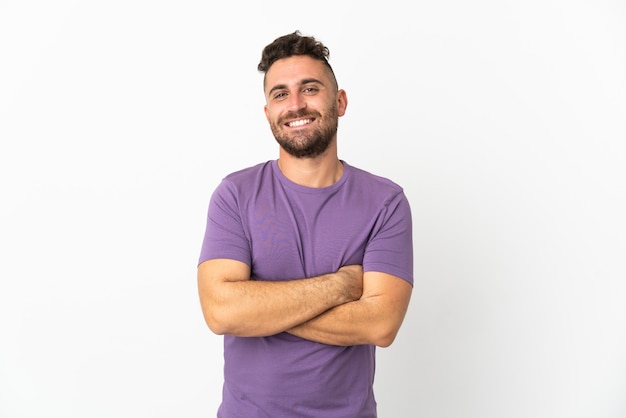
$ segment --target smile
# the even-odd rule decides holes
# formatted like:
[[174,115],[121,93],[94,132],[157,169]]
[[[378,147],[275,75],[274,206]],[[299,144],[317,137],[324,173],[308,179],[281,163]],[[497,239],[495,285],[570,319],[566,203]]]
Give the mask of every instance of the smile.
[[286,126],[291,127],[299,127],[312,123],[314,119],[300,119],[298,120],[286,123]]

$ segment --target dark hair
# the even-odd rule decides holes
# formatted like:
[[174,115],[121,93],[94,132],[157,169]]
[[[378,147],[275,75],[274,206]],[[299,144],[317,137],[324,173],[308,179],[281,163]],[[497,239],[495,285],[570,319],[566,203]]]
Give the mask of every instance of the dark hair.
[[278,60],[296,55],[305,55],[323,62],[328,67],[334,78],[334,72],[328,61],[330,53],[327,47],[311,36],[304,36],[297,30],[290,34],[279,37],[265,47],[262,52],[262,58],[258,65],[258,71],[266,73],[273,63]]

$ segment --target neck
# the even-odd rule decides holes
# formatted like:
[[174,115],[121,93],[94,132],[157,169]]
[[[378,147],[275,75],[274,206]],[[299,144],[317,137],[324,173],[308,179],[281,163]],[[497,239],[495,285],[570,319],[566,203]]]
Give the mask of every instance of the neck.
[[278,160],[278,166],[284,176],[293,182],[300,185],[313,188],[318,188],[327,187],[337,182],[341,177],[343,173],[343,165],[337,156],[336,148],[327,150],[324,154],[314,158],[301,158],[293,157],[280,148],[280,156]]

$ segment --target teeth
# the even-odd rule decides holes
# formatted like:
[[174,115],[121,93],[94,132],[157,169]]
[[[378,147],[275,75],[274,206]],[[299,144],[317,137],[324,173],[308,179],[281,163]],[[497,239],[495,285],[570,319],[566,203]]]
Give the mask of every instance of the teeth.
[[311,123],[311,119],[302,119],[304,120],[300,120],[287,124],[291,127],[297,127],[302,126],[306,124]]

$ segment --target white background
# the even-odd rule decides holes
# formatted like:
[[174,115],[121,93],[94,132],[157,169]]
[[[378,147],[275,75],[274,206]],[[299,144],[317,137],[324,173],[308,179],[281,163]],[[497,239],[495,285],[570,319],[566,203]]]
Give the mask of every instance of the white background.
[[406,1],[226,2],[192,1],[4,1],[0,5],[0,417],[34,417],[207,417],[215,415],[221,392],[222,341],[205,327],[197,299],[195,271],[209,196],[226,173],[276,157],[278,150],[263,115],[262,75],[255,70],[263,47],[277,37],[298,29],[327,43],[340,85],[347,90],[350,106],[340,122],[339,145],[341,159],[403,184],[414,211],[415,289],[409,312],[394,346],[379,350],[376,390],[381,418],[583,418],[626,417],[626,157],[626,4],[622,1]]

